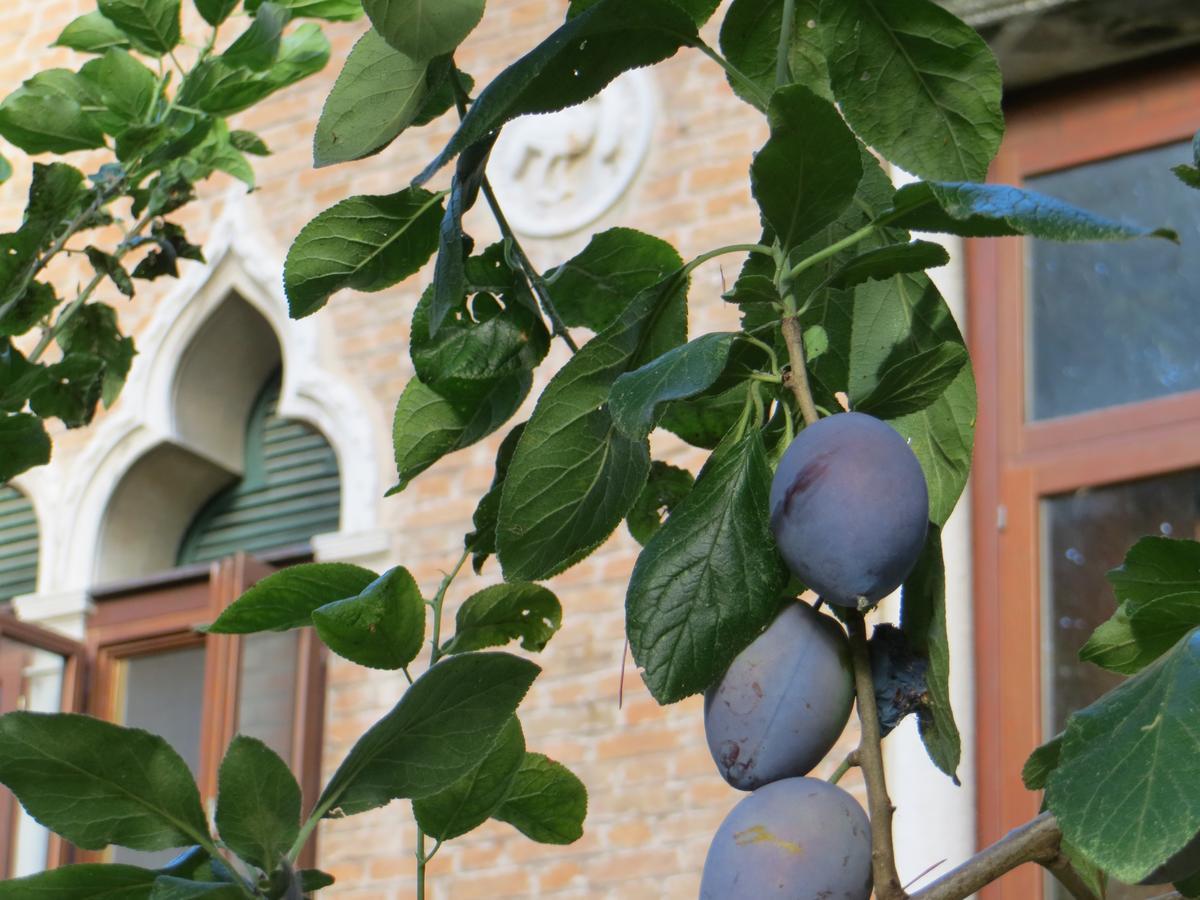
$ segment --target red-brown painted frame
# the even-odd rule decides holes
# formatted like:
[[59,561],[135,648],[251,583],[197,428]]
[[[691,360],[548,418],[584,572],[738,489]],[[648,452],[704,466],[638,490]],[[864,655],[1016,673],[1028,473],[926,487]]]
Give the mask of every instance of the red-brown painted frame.
[[[1043,741],[1039,533],[1039,501],[1043,496],[1088,486],[1159,474],[1200,464],[1200,391],[1042,422],[1027,423],[1024,418],[1025,281],[1022,239],[1004,239],[968,242],[968,338],[977,375],[980,403],[972,490],[973,512],[978,800],[978,840],[982,847],[1037,813],[1040,796],[1023,789],[1019,771],[1029,752]],[[1200,62],[1174,63],[1168,67],[1143,67],[1027,95],[1008,105],[1008,133],[990,174],[993,181],[1016,184],[1033,175],[1190,138],[1200,126]],[[1025,866],[984,891],[986,900],[1041,900],[1043,879],[1036,867]]]

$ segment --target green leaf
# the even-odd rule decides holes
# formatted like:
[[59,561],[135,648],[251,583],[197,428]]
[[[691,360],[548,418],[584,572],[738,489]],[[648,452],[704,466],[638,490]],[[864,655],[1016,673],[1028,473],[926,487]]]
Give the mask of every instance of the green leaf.
[[[720,0],[671,0],[678,6],[690,14],[698,26],[704,24],[715,12],[720,5]],[[597,4],[600,0],[570,0],[566,19],[571,19]]]
[[652,695],[663,705],[705,690],[771,621],[788,577],[768,526],[768,495],[771,477],[760,432],[752,429],[748,435],[719,447],[702,472],[694,488],[642,550],[631,577],[626,598],[627,635],[634,658]]
[[64,47],[86,53],[102,53],[111,48],[129,48],[129,38],[115,25],[98,11],[92,11],[72,20],[60,34],[52,46]]
[[0,882],[0,900],[148,900],[158,872],[127,865],[107,864],[70,865],[21,878]]
[[497,452],[493,479],[489,490],[480,500],[473,515],[474,530],[465,536],[464,545],[473,555],[472,563],[476,574],[480,573],[487,558],[496,552],[496,535],[503,484],[517,444],[526,424],[520,423],[512,429],[502,442]]
[[242,900],[246,896],[243,889],[233,884],[196,882],[172,876],[161,875],[155,880],[149,900]]
[[820,22],[834,95],[851,126],[867,142],[904,169],[926,178],[983,180],[1003,134],[1000,70],[992,53],[978,32],[930,0],[820,0]]
[[58,417],[69,428],[80,427],[89,423],[92,419],[101,396],[103,384],[104,364],[98,357],[77,352],[45,368],[46,377],[42,384],[31,392],[29,399],[31,410],[42,418]]
[[426,77],[425,99],[412,123],[413,127],[426,125],[440,117],[456,105],[456,93],[454,80],[457,79],[466,95],[470,95],[474,87],[474,80],[468,75],[456,69],[452,55],[446,55],[429,61]]
[[332,22],[356,21],[364,15],[360,0],[276,0],[277,4],[289,10],[295,18],[314,18]]
[[216,26],[223,23],[238,5],[239,0],[192,0],[202,17],[209,25]]
[[423,831],[437,841],[446,841],[468,833],[491,817],[504,801],[525,758],[525,740],[518,720],[514,715],[505,726],[486,756],[475,769],[441,792],[413,801],[414,816]]
[[1182,881],[1174,883],[1174,888],[1187,898],[1200,898],[1200,872],[1198,872]]
[[320,214],[303,228],[289,249],[284,270],[284,282],[292,318],[302,318],[321,308],[333,293],[347,287],[369,292],[383,290],[416,273],[432,255],[437,246],[439,224],[443,213],[441,196],[415,187],[385,196],[357,196],[341,201]]
[[81,848],[97,851],[111,844],[150,851],[201,843],[208,839],[208,829],[197,787],[185,762],[163,738],[82,715],[14,712],[0,716],[0,781],[10,789],[33,818]]
[[478,96],[443,152],[414,180],[417,185],[427,181],[460,152],[518,116],[559,110],[588,100],[624,71],[654,64],[670,57],[681,47],[699,41],[694,21],[670,0],[602,0],[565,24],[532,50],[501,73]]
[[329,887],[335,884],[335,878],[331,875],[320,870],[314,869],[305,869],[298,872],[302,889],[306,893],[318,890],[322,888]]
[[244,130],[234,130],[229,133],[230,145],[241,152],[263,157],[271,155],[271,151],[261,137],[252,132]]
[[[1183,164],[1172,167],[1172,171],[1180,181],[1189,187],[1196,189],[1200,189],[1200,167]],[[1198,887],[1196,896],[1200,896],[1200,887]]]
[[689,471],[655,460],[652,465],[646,485],[627,517],[627,527],[632,535],[643,547],[659,529],[667,515],[686,498],[693,488],[695,479]]
[[451,400],[441,396],[416,378],[409,379],[397,404],[393,424],[393,448],[399,479],[388,495],[399,493],[418,475],[446,455],[474,444],[499,428],[516,412],[528,394],[532,383],[529,373],[497,381],[479,397],[463,400]]
[[571,327],[585,327],[597,333],[611,325],[634,297],[681,267],[684,263],[675,248],[662,239],[628,228],[615,228],[593,235],[585,249],[575,257],[546,273],[550,294],[564,323]]
[[1118,241],[1149,237],[1158,237],[1178,242],[1178,236],[1168,228],[1152,229],[1128,222],[1119,222],[1079,209],[1053,197],[1006,185],[962,183],[915,182],[896,191],[893,211],[883,217],[888,223],[922,231],[943,232],[969,237],[991,237],[1023,235],[1054,241]]
[[228,65],[244,67],[256,71],[265,71],[273,65],[280,50],[283,30],[290,18],[290,13],[279,4],[267,0],[259,5],[249,26],[220,56]]
[[83,105],[88,105],[90,89],[85,81],[76,74],[64,69],[52,69],[37,73],[0,103],[0,135],[28,154],[51,153],[63,154],[79,150],[95,149],[105,145],[104,133],[91,115],[83,110]]
[[713,450],[737,423],[746,407],[750,385],[744,382],[714,396],[705,395],[688,400],[678,401],[669,404],[658,424],[693,446]]
[[772,135],[751,165],[752,190],[765,219],[787,250],[837,220],[853,199],[863,173],[856,140],[833,105],[802,85],[791,85],[776,91],[771,100],[768,115]]
[[946,583],[940,529],[935,526],[930,528],[925,546],[914,570],[905,581],[902,592],[901,627],[913,651],[929,662],[925,673],[927,700],[918,713],[918,728],[928,754],[937,767],[958,784],[957,769],[961,759],[961,740],[954,718],[950,700],[950,652],[946,624]]
[[227,124],[223,120],[217,119],[204,141],[190,154],[190,158],[201,164],[208,171],[222,171],[233,176],[247,185],[248,189],[253,190],[256,182],[255,172],[248,159],[233,144]]
[[109,134],[119,134],[132,125],[143,124],[159,96],[159,85],[155,74],[124,49],[113,48],[106,51],[102,56],[87,63],[80,69],[80,76],[88,81],[110,114],[111,122],[106,122],[105,129]]
[[180,19],[181,5],[180,0],[98,0],[99,11],[129,37],[134,47],[143,52],[157,57],[167,53],[180,43]]
[[364,158],[385,148],[414,121],[423,106],[428,90],[426,61],[412,59],[389,45],[376,30],[371,29],[354,45],[323,107],[314,138],[314,163],[318,167]]
[[898,274],[915,273],[948,264],[950,256],[941,244],[918,240],[899,244],[892,244],[867,251],[852,259],[839,269],[829,282],[831,288],[846,289],[868,281],[885,279]]
[[[89,245],[85,250],[88,259],[96,273],[109,278],[121,293],[128,297],[132,297],[134,292],[133,282],[128,273],[115,257],[93,246]],[[66,323],[72,322],[73,318]]]
[[1097,865],[1128,884],[1139,881],[1189,843],[1200,830],[1200,797],[1191,787],[1200,782],[1200,744],[1196,738],[1197,700],[1200,695],[1200,628],[1178,642],[1172,651],[1068,720],[1058,766],[1048,778],[1046,802],[1059,821],[1064,836]]
[[639,496],[651,464],[646,440],[631,440],[618,432],[604,404],[617,376],[683,341],[686,334],[686,278],[679,272],[638,295],[617,321],[586,344],[553,378],[542,395],[519,442],[502,491],[497,538],[498,554],[506,580],[534,581],[550,577],[586,557],[614,531]]
[[0,336],[11,337],[25,334],[50,315],[59,303],[59,299],[50,285],[39,282],[31,282],[0,322]]
[[614,425],[626,436],[635,440],[645,439],[654,428],[663,403],[693,396],[710,388],[724,372],[734,342],[740,335],[730,332],[713,332],[675,348],[638,369],[620,376],[614,383],[609,398],[609,409]]
[[34,467],[48,463],[51,456],[51,443],[44,424],[38,416],[23,413],[0,414],[0,483],[5,483],[17,475]]
[[[783,16],[783,0],[733,0],[721,26],[720,45],[724,56],[738,71],[747,76],[756,90],[752,89],[736,78],[729,77],[730,85],[743,100],[765,111],[766,103],[776,89],[776,63]],[[791,41],[789,58],[792,81],[805,86],[824,99],[833,101],[825,57],[817,39],[816,29],[809,26],[818,19],[819,0],[798,0],[795,4],[795,25]]]
[[285,763],[269,746],[252,737],[238,735],[231,742],[219,769],[218,798],[215,823],[223,843],[244,860],[267,872],[272,871],[291,847],[298,834],[301,809],[301,789]]
[[905,356],[894,363],[882,368],[873,387],[861,398],[850,397],[852,408],[885,419],[894,419],[926,409],[943,395],[970,360],[966,348],[960,343],[947,341],[910,356]]
[[1166,652],[1192,629],[1200,625],[1200,542],[1147,536],[1138,541],[1128,552],[1122,565],[1107,574],[1120,606],[1113,617],[1098,628],[1080,652],[1080,658],[1123,674],[1134,674]]
[[394,799],[427,797],[448,788],[482,762],[541,669],[533,663],[505,653],[481,653],[450,656],[431,668],[409,688],[396,706],[360,738],[328,783],[317,808],[350,815],[382,806]]
[[1,155],[0,156],[0,184],[2,184],[12,177],[13,171],[11,164],[8,159]]
[[381,35],[399,51],[416,60],[425,60],[454,51],[481,21],[485,5],[484,0],[362,0],[363,9]]
[[563,765],[539,753],[526,753],[524,760],[511,785],[509,795],[492,817],[512,825],[527,837],[540,843],[560,845],[570,844],[582,837],[587,810],[587,791],[581,780]]
[[1050,774],[1058,766],[1062,747],[1063,736],[1061,734],[1035,749],[1030,755],[1022,770],[1022,779],[1026,788],[1032,791],[1044,789]]
[[415,659],[423,644],[425,633],[425,603],[413,576],[404,567],[395,567],[386,572],[356,595],[328,603],[313,611],[312,620],[321,639],[331,650],[343,657],[368,668],[395,670],[404,668]]
[[245,634],[266,631],[283,631],[311,624],[312,611],[332,601],[357,595],[379,577],[376,573],[355,565],[343,563],[307,563],[288,567],[272,574],[256,583],[225,609],[216,620],[204,630],[211,633],[226,634]]
[[536,584],[511,582],[486,588],[469,597],[458,610],[454,637],[442,647],[442,652],[448,654],[459,653],[504,645],[513,640],[520,640],[522,648],[529,651],[540,652],[562,625],[562,612],[559,600],[550,590]]

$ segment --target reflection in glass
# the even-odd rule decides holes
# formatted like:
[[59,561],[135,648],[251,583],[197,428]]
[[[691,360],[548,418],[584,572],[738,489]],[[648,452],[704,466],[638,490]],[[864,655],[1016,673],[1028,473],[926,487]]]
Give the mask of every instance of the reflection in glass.
[[[1148,535],[1195,539],[1200,521],[1200,471],[1189,471],[1059,495],[1042,500],[1043,660],[1044,733],[1048,738],[1062,730],[1070,713],[1089,704],[1121,681],[1122,677],[1079,661],[1077,654],[1094,629],[1115,612],[1115,601],[1105,573],[1121,563],[1127,551],[1139,538]],[[1134,888],[1116,884],[1108,895],[1111,900],[1131,900],[1162,895],[1163,888]],[[1059,900],[1069,900],[1069,895],[1056,884],[1051,896]]]
[[244,637],[242,643],[237,733],[257,738],[267,744],[286,762],[293,766],[292,751],[296,703],[296,688],[298,676],[299,631],[279,633],[265,632]]
[[1031,239],[1027,256],[1029,271],[1027,418],[1035,421],[1200,389],[1200,256],[1190,249],[1200,237],[1200,203],[1171,174],[1171,165],[1192,161],[1190,142],[1114,158],[1028,179],[1027,187],[1115,219],[1175,228],[1183,241],[1182,247],[1160,240],[1113,243],[1062,244]]

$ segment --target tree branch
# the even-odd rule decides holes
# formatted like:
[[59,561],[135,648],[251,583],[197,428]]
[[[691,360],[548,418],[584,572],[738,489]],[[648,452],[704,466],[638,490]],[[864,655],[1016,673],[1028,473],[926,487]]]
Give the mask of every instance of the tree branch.
[[796,316],[788,314],[782,319],[782,331],[788,350],[790,366],[785,382],[792,391],[796,398],[806,425],[813,425],[819,417],[812,395],[808,379],[802,326]]
[[[856,699],[861,728],[860,744],[857,752],[867,788],[872,838],[872,867],[875,895],[878,900],[903,900],[907,897],[896,869],[892,833],[893,806],[888,795],[881,748],[881,732],[876,704],[864,615],[855,609],[848,614],[848,626],[854,675]],[[785,319],[785,334],[787,322],[795,319]]]
[[1052,858],[1041,862],[1041,865],[1049,871],[1071,895],[1076,900],[1098,900],[1095,894],[1083,879],[1067,857],[1062,852],[1055,852]]

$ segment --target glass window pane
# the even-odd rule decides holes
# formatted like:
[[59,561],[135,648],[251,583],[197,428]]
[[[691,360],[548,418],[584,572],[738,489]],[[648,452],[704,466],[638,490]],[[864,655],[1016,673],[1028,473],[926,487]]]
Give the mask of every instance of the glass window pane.
[[[198,775],[200,765],[205,655],[203,645],[128,658],[120,665],[117,717],[120,724],[143,729],[162,736],[177,750],[194,775]],[[113,847],[112,861],[151,868],[162,866],[176,856],[178,851],[143,852]]]
[[[4,712],[17,709],[41,712],[59,712],[61,705],[66,660],[58,655],[5,637],[0,639],[0,695]],[[50,832],[26,814],[8,790],[0,787],[0,809],[8,819],[11,838],[8,861],[8,877],[18,877],[43,872],[47,868]]]
[[[1070,713],[1094,701],[1124,678],[1078,660],[1078,652],[1096,627],[1111,616],[1117,606],[1105,573],[1121,563],[1129,547],[1146,534],[1195,539],[1200,518],[1200,469],[1147,479],[1083,490],[1042,500],[1043,546],[1043,659],[1044,735],[1049,736],[1061,732]],[[1117,885],[1109,893],[1110,900],[1131,900],[1162,895],[1163,888],[1133,888]],[[1058,900],[1069,900],[1069,895],[1056,886],[1050,896]]]
[[1028,187],[1116,219],[1176,228],[1183,240],[1183,248],[1158,239],[1125,243],[1062,244],[1033,240],[1028,245],[1029,280],[1026,407],[1029,420],[1051,418],[1200,389],[1200,274],[1200,256],[1190,249],[1200,235],[1200,202],[1170,173],[1171,166],[1191,160],[1190,142],[1114,158],[1028,179]]
[[237,733],[254,737],[264,742],[291,766],[299,656],[299,631],[279,633],[266,632],[244,636],[242,645]]

